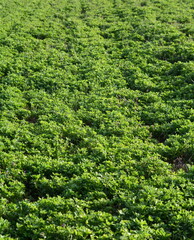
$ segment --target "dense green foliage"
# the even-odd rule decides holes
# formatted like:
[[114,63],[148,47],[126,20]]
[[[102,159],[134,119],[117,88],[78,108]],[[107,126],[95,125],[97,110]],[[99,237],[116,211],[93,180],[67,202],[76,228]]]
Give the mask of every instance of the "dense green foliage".
[[109,239],[134,240],[157,239],[192,240],[194,235],[194,191],[193,182],[194,168],[192,164],[194,156],[194,0],[32,0],[2,0],[0,4],[0,199],[0,239],[36,240],[41,239],[57,240],[80,239]]

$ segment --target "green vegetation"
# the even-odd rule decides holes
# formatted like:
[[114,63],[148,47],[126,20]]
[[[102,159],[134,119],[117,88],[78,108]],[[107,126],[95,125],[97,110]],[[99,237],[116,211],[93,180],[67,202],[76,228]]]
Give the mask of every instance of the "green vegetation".
[[194,187],[193,183],[194,169],[192,165],[194,157],[194,0],[41,0],[2,0],[0,4],[0,239],[13,240],[36,240],[40,239],[57,240],[89,239],[154,240],[192,240],[194,235]]

